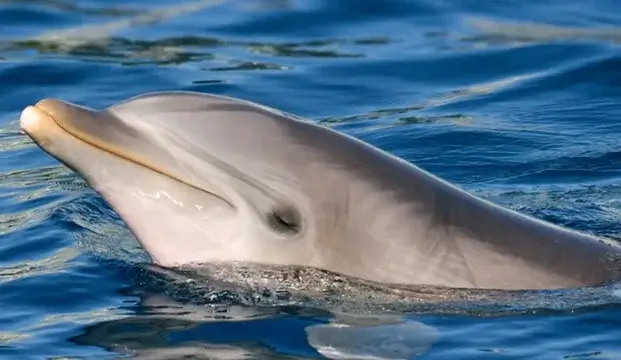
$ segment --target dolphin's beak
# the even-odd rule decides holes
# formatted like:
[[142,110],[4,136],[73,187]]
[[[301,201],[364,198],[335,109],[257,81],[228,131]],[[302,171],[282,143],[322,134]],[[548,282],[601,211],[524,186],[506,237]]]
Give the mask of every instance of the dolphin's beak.
[[99,139],[91,135],[99,133],[96,130],[101,127],[101,123],[97,121],[99,116],[97,111],[55,99],[48,98],[37,102],[35,105],[26,107],[22,112],[20,119],[20,127],[36,141],[43,137],[43,131],[50,126],[58,126],[60,129],[76,138],[101,149],[106,149],[105,144]]
[[81,140],[96,146],[100,144],[94,142],[83,132],[78,129],[73,122],[78,121],[83,122],[83,119],[92,119],[96,113],[94,110],[84,108],[55,99],[43,99],[34,105],[26,107],[22,112],[20,118],[20,127],[36,142],[41,146],[45,148],[46,142],[53,132],[52,129],[60,130]]
[[75,139],[116,156],[156,170],[157,167],[135,157],[128,145],[132,141],[123,141],[123,136],[131,135],[127,127],[123,127],[122,123],[99,111],[77,105],[60,100],[48,98],[40,101],[34,105],[26,107],[22,112],[20,120],[20,127],[36,142],[45,149],[48,141],[52,141],[54,136],[58,137],[59,131]]
[[46,114],[49,119],[57,122],[59,126],[58,119],[68,119],[75,118],[78,107],[74,105],[55,99],[51,99],[49,98],[38,101],[33,107],[45,114]]
[[[35,105],[31,106],[27,106],[22,112],[20,118],[20,127],[28,134],[32,137],[34,137],[43,130],[46,125],[49,125],[48,121],[53,121],[53,119],[46,113],[44,104],[51,103],[55,100],[46,99],[41,101]],[[43,105],[42,108],[38,107],[39,104]]]
[[[149,148],[150,139],[128,124],[106,111],[99,111],[60,100],[47,98],[25,108],[22,112],[20,119],[20,126],[41,148],[62,162],[73,155],[55,151],[54,143],[63,142],[78,142],[143,167],[215,196],[230,204],[227,200],[216,194],[184,179],[183,173],[162,166],[163,158],[168,153],[157,154],[157,147]],[[75,172],[82,173],[85,169],[70,166]],[[148,156],[151,150],[155,155]]]

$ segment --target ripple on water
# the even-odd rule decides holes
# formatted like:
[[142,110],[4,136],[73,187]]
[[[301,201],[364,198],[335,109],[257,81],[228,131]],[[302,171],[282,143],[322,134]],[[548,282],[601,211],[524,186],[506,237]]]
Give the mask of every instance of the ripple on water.
[[[619,238],[619,215],[618,66],[619,26],[613,1],[585,8],[574,3],[449,1],[394,1],[318,0],[212,1],[208,0],[140,2],[49,0],[0,0],[0,187],[0,354],[17,358],[115,358],[122,354],[148,359],[210,354],[214,358],[319,358],[319,352],[359,354],[368,343],[394,357],[420,348],[439,358],[615,358],[618,354],[618,296],[614,287],[510,295],[462,293],[451,298],[443,291],[394,289],[310,270],[253,272],[240,266],[207,278],[147,266],[148,259],[119,217],[76,176],[39,150],[19,131],[16,120],[22,107],[50,94],[98,108],[142,92],[175,88],[216,92],[265,103],[305,116],[372,142],[488,199],[550,221],[615,239]],[[404,316],[399,327],[377,321],[377,313]],[[333,315],[341,311],[375,316],[353,320]],[[341,338],[341,332],[363,324],[350,335]],[[386,330],[370,338],[368,329]]]

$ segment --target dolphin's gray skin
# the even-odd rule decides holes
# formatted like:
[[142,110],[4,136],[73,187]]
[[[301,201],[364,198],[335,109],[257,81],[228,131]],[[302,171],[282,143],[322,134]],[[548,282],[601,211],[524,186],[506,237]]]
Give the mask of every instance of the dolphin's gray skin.
[[615,261],[621,250],[617,245],[528,217],[477,198],[411,164],[349,136],[264,106],[226,97],[187,92],[168,92],[143,95],[99,111],[48,98],[23,110],[20,126],[39,146],[82,176],[120,215],[156,264],[168,267],[227,261],[312,266],[377,282],[489,289],[548,289],[596,285],[616,279]]

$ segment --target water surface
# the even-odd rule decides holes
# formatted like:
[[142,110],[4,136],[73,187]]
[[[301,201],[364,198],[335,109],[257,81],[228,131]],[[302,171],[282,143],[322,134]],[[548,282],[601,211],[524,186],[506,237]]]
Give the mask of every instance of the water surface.
[[[103,107],[141,93],[160,90],[193,90],[244,98],[300,115],[360,138],[404,158],[491,201],[552,222],[597,235],[619,240],[621,205],[621,26],[621,4],[611,0],[585,1],[329,0],[189,0],[177,1],[161,0],[0,0],[0,307],[0,357],[20,359],[136,358],[283,359],[317,359],[335,352],[390,358],[457,359],[615,359],[621,355],[618,337],[621,318],[614,287],[532,294],[488,301],[483,309],[468,302],[432,304],[356,284],[343,300],[342,287],[311,296],[275,291],[260,292],[202,284],[193,277],[152,268],[118,216],[74,174],[38,149],[18,128],[17,119],[23,107],[43,97],[56,97],[93,107]],[[335,322],[353,325],[348,332],[330,325]]]

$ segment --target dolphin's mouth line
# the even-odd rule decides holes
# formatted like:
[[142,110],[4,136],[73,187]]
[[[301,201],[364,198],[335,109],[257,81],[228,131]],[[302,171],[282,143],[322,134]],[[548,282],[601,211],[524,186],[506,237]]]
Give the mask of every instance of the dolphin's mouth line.
[[114,148],[113,146],[107,146],[101,142],[82,132],[65,125],[42,107],[36,105],[32,105],[43,113],[61,129],[66,133],[79,141],[83,142],[100,150],[125,160],[153,171],[161,175],[165,176],[197,190],[206,193],[219,199],[235,210],[235,207],[229,200],[213,192],[209,191],[187,182],[145,161],[140,160]]

